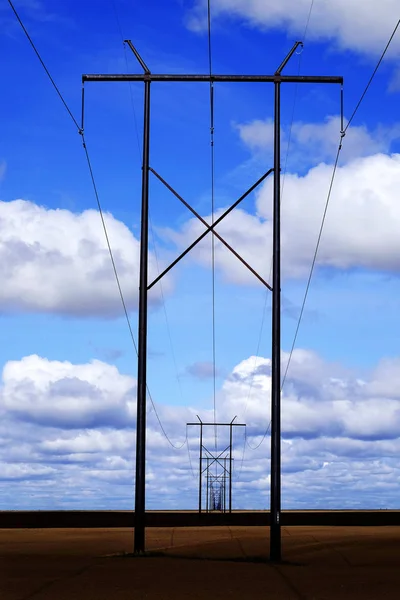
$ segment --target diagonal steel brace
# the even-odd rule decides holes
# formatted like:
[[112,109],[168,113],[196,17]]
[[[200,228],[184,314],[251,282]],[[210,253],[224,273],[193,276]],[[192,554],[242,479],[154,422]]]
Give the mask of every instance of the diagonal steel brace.
[[273,172],[273,168],[268,171],[254,184],[210,226],[170,185],[151,167],[149,169],[160,181],[205,225],[206,229],[195,241],[172,262],[153,282],[148,285],[147,289],[150,289],[160,280],[187,254],[211,231],[233,254],[268,288],[272,292],[272,288],[230,245],[213,229],[255,189]]
[[208,469],[216,462],[228,473],[229,473],[228,469],[226,469],[226,467],[220,463],[220,459],[221,459],[224,453],[229,451],[229,446],[228,446],[216,456],[211,455],[211,454],[204,446],[204,450],[210,454],[210,457],[205,457],[212,461],[202,470],[202,474],[203,473]]

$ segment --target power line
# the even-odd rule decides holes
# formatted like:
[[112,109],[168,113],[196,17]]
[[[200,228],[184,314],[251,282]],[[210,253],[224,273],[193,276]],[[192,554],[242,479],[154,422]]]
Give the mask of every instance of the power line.
[[[160,291],[169,342],[174,366],[180,394],[183,401],[183,394],[181,381],[177,365],[176,356],[174,349],[165,298],[162,283],[160,280]],[[141,166],[141,146],[139,138],[139,133],[138,129],[137,118],[131,82],[129,82],[130,97],[133,115],[134,125],[138,151],[138,158]],[[118,12],[116,0],[111,0],[113,7],[119,33],[123,43],[126,68],[126,72],[129,73],[129,68],[126,45],[123,34],[121,23]],[[160,274],[159,261],[152,220],[149,213],[149,222],[157,271],[159,276]],[[147,386],[148,394],[150,389]]]
[[[103,213],[91,163],[83,130],[83,127],[79,132],[81,133],[83,145],[91,178],[96,199],[109,252],[119,292],[126,320],[135,351],[137,357],[138,355],[138,351],[125,301],[114,258]],[[146,382],[147,395],[151,403],[155,415],[161,430],[170,446],[176,450],[180,450],[186,442],[186,440],[180,445],[175,445],[169,437],[162,423],[148,385]],[[83,92],[82,95],[82,125],[84,118],[84,109]]]
[[[81,127],[78,123],[50,73],[22,21],[11,0],[8,1],[19,23],[31,45],[37,56],[44,70],[71,118],[78,131],[82,136],[82,142],[93,187],[100,215],[112,265],[126,319],[130,334],[136,352],[137,354],[137,347],[130,322],[128,313],[117,271],[104,218],[102,209],[91,163],[86,141]],[[83,109],[82,111],[82,123],[83,121]]]
[[246,426],[244,429],[243,448],[241,460],[240,467],[238,474],[235,480],[237,482],[239,481],[242,473],[244,461],[245,454],[246,448]]
[[[40,62],[49,79],[63,104],[82,137],[82,142],[93,187],[98,207],[111,261],[125,316],[131,338],[136,354],[139,354],[130,321],[115,262],[103,213],[100,201],[97,187],[87,146],[82,127],[78,123],[50,73],[15,8],[11,0],[8,0],[9,4],[13,11],[18,21]],[[181,446],[175,446],[169,438],[162,424],[154,402],[147,385],[147,392],[161,429],[169,444],[176,449],[181,449],[186,442],[186,438]],[[82,125],[83,123],[83,101],[82,103]]]
[[272,423],[271,419],[270,421],[267,428],[262,437],[261,441],[255,446],[254,447],[249,444],[247,436],[247,430],[245,427],[244,439],[243,450],[241,460],[241,464],[238,476],[237,475],[236,481],[239,481],[242,472],[245,454],[246,448],[247,446],[250,450],[255,451],[261,446],[269,432]]
[[32,39],[29,34],[22,21],[11,0],[8,0],[8,2],[15,15],[29,42],[47,75],[64,106],[73,122],[78,130],[79,132],[81,129],[78,123],[59,89],[51,75],[44,62]]
[[188,458],[192,475],[195,480],[197,480],[197,476],[195,474],[193,467],[191,458],[191,454],[189,442],[188,429],[188,425],[186,425],[186,436],[187,446]]
[[314,4],[314,0],[312,0],[311,3],[307,19],[303,35],[303,39],[302,40],[304,45],[308,31],[310,21],[313,8]]
[[[126,44],[124,40],[123,29],[122,31],[121,21],[119,17],[116,0],[111,0],[112,5],[115,18],[120,37],[122,41],[124,50],[124,57],[126,68],[126,72],[129,73],[129,66],[128,62]],[[133,96],[132,86],[132,82],[129,82],[129,88],[132,108],[134,120],[135,131],[138,151],[139,160],[141,163],[141,146],[140,142],[139,137],[136,111]]]
[[83,132],[82,135],[82,142],[92,183],[95,196],[104,232],[111,261],[120,297],[129,331],[136,354],[138,353],[137,345],[134,336],[130,321],[128,312],[121,286],[115,262],[112,250],[106,225],[100,201],[97,187],[88,150],[86,141]]
[[[112,250],[106,225],[95,179],[90,158],[87,147],[87,144],[83,132],[82,135],[82,140],[85,153],[95,195],[107,244],[111,261],[123,308],[127,324],[136,355],[138,356],[138,350],[131,324],[127,308],[119,278]],[[148,385],[146,384],[147,394],[150,401],[161,430],[171,447],[179,451],[185,444],[187,440],[187,436],[181,445],[175,445],[169,437],[162,423]]]
[[[288,139],[282,176],[281,197],[280,202],[282,206],[284,195],[284,191],[287,169],[288,158],[291,145],[292,135],[297,97],[299,83],[295,84],[293,103],[290,122]],[[259,335],[252,376],[251,378],[249,392],[246,401],[244,412],[244,418],[246,413],[249,401],[251,396],[254,380],[255,372],[258,360],[267,307],[270,296],[270,292],[266,289],[265,296],[265,300],[263,308],[260,331]],[[310,7],[306,24],[303,36],[303,48],[305,43],[307,33],[314,3],[314,0],[312,0]],[[297,75],[300,76],[302,52],[299,54]],[[271,259],[268,282],[271,280],[272,272],[272,255]]]
[[[139,133],[138,128],[136,111],[135,106],[134,99],[133,95],[132,82],[129,82],[129,87],[131,103],[133,113],[135,132],[139,158],[141,163],[141,146],[139,138]],[[127,56],[127,51],[126,44],[123,40],[124,55],[126,66],[127,74],[129,71],[129,62]],[[151,218],[150,216],[149,214],[149,218]]]
[[[160,292],[163,306],[163,310],[165,318],[170,347],[171,354],[176,374],[176,378],[177,380],[181,398],[183,401],[183,394],[181,380],[178,369],[176,358],[169,321],[164,293],[163,288],[161,280],[159,283],[160,287]],[[158,256],[152,222],[149,218],[150,228],[153,243],[153,247],[158,275],[160,274],[160,270],[159,265]]]
[[251,446],[247,440],[247,436],[246,439],[246,443],[249,448],[254,451],[255,450],[256,450],[261,446],[267,435],[270,429],[272,421],[270,421],[268,426],[260,442],[254,447]]
[[175,445],[171,440],[166,432],[159,415],[152,397],[147,386],[147,390],[148,396],[150,400],[156,417],[159,424],[159,426],[164,436],[171,447],[176,450],[181,450],[183,447],[187,442],[187,433],[186,431],[186,436],[184,441],[179,445]]
[[210,76],[212,73],[212,53],[211,32],[211,0],[207,0],[207,15],[208,37],[208,52],[209,70]]
[[114,13],[121,38],[123,41],[124,37],[121,24],[117,8],[116,0],[111,0],[111,2],[113,6]]
[[[304,311],[305,306],[315,265],[326,216],[330,200],[333,184],[335,177],[339,158],[342,147],[343,139],[361,104],[372,82],[395,35],[400,24],[399,19],[390,37],[366,86],[359,100],[356,105],[346,126],[341,132],[341,137],[338,148],[335,161],[324,211],[320,229],[309,275],[304,296],[296,328],[295,333],[281,386],[281,390],[283,389],[291,361]],[[343,111],[342,113],[342,123],[343,121]],[[342,104],[342,112],[343,110],[343,102]]]
[[[284,189],[286,178],[288,158],[291,145],[292,135],[297,98],[298,88],[298,82],[295,86],[293,104],[289,129],[288,141],[286,150],[284,166],[282,176],[282,180],[280,204],[282,205],[284,194]],[[266,290],[260,330],[252,377],[251,379],[249,393],[246,402],[244,414],[246,413],[248,404],[251,396],[258,359],[265,319],[267,307],[269,303],[268,301],[271,296],[269,291]],[[299,54],[298,69],[297,75],[300,75],[301,65],[301,58],[302,54]],[[311,6],[305,31],[306,34],[314,0],[313,0]],[[272,255],[271,260],[268,282],[271,280],[272,272]],[[265,434],[263,439],[265,438]]]
[[[127,308],[119,278],[112,250],[106,225],[95,179],[84,135],[82,132],[82,140],[85,153],[91,178],[96,199],[100,215],[113,269],[125,315],[126,320],[136,355],[138,356],[138,350],[131,324]],[[161,430],[171,447],[179,451],[185,444],[187,440],[187,436],[181,445],[175,445],[169,437],[162,423],[148,385],[146,383],[147,394],[150,401]]]
[[[299,85],[296,81],[294,92],[294,97],[292,110],[291,119],[289,130],[288,141],[283,172],[282,177],[281,200],[282,205],[285,181],[286,177],[288,157],[291,144],[293,124],[294,124],[295,108],[296,108],[298,89]],[[303,34],[302,41],[302,48],[301,52],[297,53],[299,57],[298,61],[298,65],[297,74],[299,77],[301,70],[301,66],[303,53],[306,42],[310,21],[313,8],[315,0],[312,0]],[[271,262],[271,273],[272,271],[272,260]]]
[[400,24],[400,19],[399,19],[389,39],[383,52],[380,57],[378,62],[364,90],[344,130],[346,132],[354,118],[373,80],[375,75],[378,70],[389,47],[395,35]]
[[[114,273],[120,296],[121,302],[123,307],[126,320],[136,355],[138,357],[138,350],[131,324],[127,308],[119,278],[112,250],[106,225],[95,179],[90,158],[88,151],[86,142],[83,131],[81,131],[83,146],[85,153],[94,191],[105,236]],[[180,450],[186,442],[186,440],[180,445],[175,445],[169,437],[162,423],[148,385],[146,383],[147,394],[150,401],[161,430],[170,446],[176,450]]]
[[[137,347],[130,322],[128,313],[117,271],[104,218],[97,188],[85,138],[81,127],[78,123],[50,73],[22,21],[11,0],[8,1],[17,19],[39,60],[49,79],[76,127],[78,131],[82,136],[82,142],[93,187],[99,211],[113,269],[118,288],[126,319],[130,334],[136,352],[137,354]],[[83,111],[82,113],[82,122],[83,120]]]
[[[281,195],[281,204],[282,206],[283,199],[287,168],[288,158],[291,145],[295,111],[297,101],[297,97],[299,84],[297,83],[295,84],[293,104],[289,129],[288,141],[287,146],[284,165],[282,176]],[[303,53],[299,54],[297,75],[300,76],[301,66],[301,60],[302,54]],[[271,261],[270,277],[271,279],[272,267],[272,258]]]
[[259,332],[256,354],[255,355],[250,384],[245,406],[243,413],[243,420],[245,417],[252,392],[254,381],[259,355],[262,338],[262,335],[265,321],[266,311],[268,300],[271,292],[267,291],[265,297],[264,307],[263,309],[261,325]]
[[[212,234],[211,238],[212,249],[211,247],[212,263],[212,349],[213,371],[213,404],[214,422],[216,422],[216,345],[215,322],[215,236]],[[211,214],[212,226],[214,223],[215,193],[215,161],[214,138],[214,84],[210,80],[210,135],[211,157]],[[212,54],[211,31],[211,2],[208,0],[207,5],[208,37],[208,51],[209,71],[210,77],[212,74]],[[214,429],[215,445],[215,450],[217,450],[217,425]]]
[[313,273],[318,252],[322,234],[330,199],[334,180],[336,174],[339,157],[342,147],[343,136],[342,135],[338,148],[332,174],[328,193],[326,201],[319,233],[316,246],[314,253],[309,275],[303,300],[300,313],[297,324],[294,337],[284,375],[281,385],[281,392],[284,386],[296,342],[308,294]]

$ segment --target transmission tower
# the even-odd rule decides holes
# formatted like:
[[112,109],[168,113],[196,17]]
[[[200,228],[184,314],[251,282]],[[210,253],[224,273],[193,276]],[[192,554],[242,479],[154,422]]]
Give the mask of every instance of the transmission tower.
[[[281,559],[281,421],[281,320],[280,195],[281,187],[280,174],[281,84],[287,83],[315,84],[319,83],[343,85],[343,77],[333,76],[284,76],[281,72],[302,42],[296,42],[291,50],[273,75],[249,75],[189,74],[152,74],[130,40],[126,40],[143,70],[143,74],[94,74],[82,76],[83,85],[87,82],[144,82],[144,115],[141,216],[138,354],[136,454],[135,503],[135,526],[134,553],[142,553],[145,549],[145,484],[146,436],[147,336],[147,319],[148,291],[154,285],[210,232],[234,254],[272,293],[272,374],[271,405],[271,430],[270,559],[276,561]],[[253,82],[274,84],[274,165],[228,209],[210,225],[150,166],[150,93],[151,83],[202,82],[214,83],[231,82],[246,83]],[[273,264],[272,287],[229,245],[214,228],[272,173],[274,178],[273,191]],[[205,225],[205,231],[152,282],[148,282],[149,178],[150,171]]]
[[[187,426],[192,426],[199,427],[200,431],[199,440],[199,503],[198,510],[201,515],[205,507],[206,512],[212,510],[219,510],[230,513],[232,510],[232,484],[233,462],[233,427],[245,427],[246,425],[242,423],[235,423],[236,417],[229,423],[203,422],[197,414],[198,422],[193,422],[187,423]],[[229,443],[219,452],[216,447],[213,452],[204,444],[205,428],[210,428],[229,427]],[[206,501],[204,506],[204,495]],[[218,505],[221,508],[214,508]]]

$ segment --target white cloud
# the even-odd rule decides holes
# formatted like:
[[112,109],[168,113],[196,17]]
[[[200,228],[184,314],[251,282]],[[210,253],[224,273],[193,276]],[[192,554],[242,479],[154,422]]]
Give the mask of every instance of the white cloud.
[[[242,124],[235,124],[235,128],[239,131],[240,139],[253,151],[265,150],[271,152],[274,140],[274,120],[269,118],[264,120],[258,119],[253,120],[250,122]],[[285,134],[282,130],[281,134],[282,144],[286,143],[284,138]]]
[[[25,200],[16,200],[9,202],[0,202],[0,220],[2,231],[0,243],[0,275],[2,282],[0,290],[0,306],[3,311],[49,312],[67,315],[99,315],[111,317],[122,314],[121,303],[98,211],[90,210],[75,214],[67,210],[52,210]],[[132,310],[137,307],[138,287],[139,243],[126,226],[109,214],[104,214],[105,219],[117,269],[128,308]],[[151,252],[149,258],[149,278],[154,278],[158,273],[154,256]],[[149,297],[151,302],[159,301],[159,291],[155,290]],[[169,291],[171,283],[167,278],[164,282],[164,290]]]
[[9,361],[3,371],[2,406],[8,411],[20,419],[43,425],[71,428],[94,427],[98,426],[123,427],[132,426],[134,420],[136,383],[133,378],[121,375],[115,367],[94,359],[90,364],[74,365],[69,362],[49,361],[33,354],[18,361]]
[[[319,0],[314,3],[307,35],[309,40],[332,40],[339,49],[350,49],[361,53],[376,54],[382,51],[399,17],[399,8],[397,0],[383,0],[379,3],[372,0],[336,0],[332,2],[325,0]],[[212,4],[213,18],[225,19],[229,17],[236,18],[263,30],[282,28],[300,39],[303,35],[310,8],[310,0],[282,0],[278,3],[271,0],[215,0]],[[192,30],[203,31],[206,25],[206,0],[197,0],[188,18],[188,25]],[[400,35],[393,40],[393,54],[400,51]]]
[[[369,439],[395,439],[400,436],[400,398],[397,386],[399,359],[384,360],[370,374],[368,380],[361,380],[340,365],[327,363],[314,353],[309,351],[299,349],[294,351],[282,398],[282,434],[289,439],[295,437],[318,438],[322,436],[352,438],[360,440]],[[226,411],[234,409],[239,415],[245,415],[250,427],[260,434],[270,420],[269,401],[271,386],[271,360],[264,358],[250,357],[236,367],[222,388],[222,402]],[[282,363],[284,368],[288,358],[288,354],[283,352]]]
[[[67,432],[56,438],[45,440],[40,444],[40,449],[44,452],[54,455],[67,455],[71,456],[76,454],[80,455],[95,454],[93,453],[103,452],[111,455],[110,462],[114,462],[118,459],[113,458],[112,454],[131,449],[132,445],[132,435],[130,431],[122,430],[107,430],[92,429],[75,432],[76,431]],[[116,426],[115,421],[106,424]]]
[[[133,379],[104,363],[94,362],[83,365],[50,361],[36,356],[5,364],[3,375],[3,386],[0,392],[0,507],[8,508],[131,508],[133,504],[133,485],[135,442],[134,422],[129,416],[125,398],[131,396]],[[294,353],[282,399],[282,458],[284,507],[395,507],[398,500],[400,471],[397,459],[400,449],[400,410],[398,386],[399,358],[385,359],[363,378],[339,364],[328,363],[314,352],[298,349]],[[192,466],[187,461],[187,447],[178,452],[170,447],[161,432],[155,416],[150,411],[147,426],[147,495],[149,508],[195,508],[197,499],[198,432],[189,431],[189,444]],[[247,422],[247,440],[253,448],[261,441],[270,420],[271,359],[251,356],[236,366],[217,395],[218,419],[230,421],[236,413],[239,421]],[[258,449],[243,451],[243,430],[234,432],[234,506],[260,509],[268,505],[269,473],[269,433]],[[213,412],[161,405],[159,411],[163,424],[175,443],[185,440],[185,423],[199,413],[205,421]],[[92,386],[93,397],[82,398],[79,388],[70,388],[67,402],[59,392],[59,384],[64,385],[66,377]],[[215,433],[205,432],[204,443],[213,449]],[[19,384],[25,380],[31,391],[29,399]],[[225,441],[221,431],[218,442],[223,446]],[[284,353],[282,358],[283,368],[289,355]],[[111,417],[104,423],[104,409]]]
[[[312,123],[294,122],[290,134],[290,142],[289,167],[293,169],[303,169],[322,162],[332,162],[335,158],[340,137],[341,123],[340,116],[328,116],[323,123]],[[353,159],[376,154],[389,152],[393,141],[400,138],[400,125],[396,124],[391,127],[379,126],[373,131],[369,131],[365,125],[350,127],[347,131],[343,145],[341,156],[341,164]],[[248,123],[235,125],[243,142],[255,153],[262,152],[264,162],[269,152],[272,163],[273,137],[274,124],[272,119],[255,120]],[[289,129],[282,129],[281,138],[283,151],[285,153],[289,137]],[[345,120],[344,126],[348,125]]]
[[[268,263],[270,252],[270,228],[269,224],[261,220],[258,216],[254,216],[240,209],[236,209],[217,227],[219,232],[242,256],[246,260],[268,281],[270,264]],[[221,270],[228,280],[241,284],[245,284],[257,282],[256,278],[239,262],[237,258],[216,239],[215,244],[215,266],[217,270]],[[180,231],[165,229],[162,234],[168,239],[175,243],[179,250],[185,248],[204,231],[204,226],[196,219],[189,219]],[[210,233],[190,252],[189,259],[211,268]],[[224,211],[222,209],[215,212],[216,220]],[[206,221],[211,222],[211,216],[204,216]]]
[[41,479],[46,478],[55,474],[55,469],[50,467],[24,464],[0,464],[0,481],[16,481],[20,480],[23,481],[34,479]]
[[[389,155],[379,154],[358,159],[338,168],[318,257],[318,264],[341,269],[360,267],[398,272],[400,268],[399,256],[400,244],[397,233],[400,222],[400,209],[397,199],[397,192],[400,182],[400,154]],[[285,195],[282,214],[283,232],[283,258],[286,272],[304,273],[304,266],[309,265],[315,246],[327,195],[328,187],[332,172],[332,167],[322,164],[308,172],[306,177],[288,176],[285,181]],[[262,191],[258,199],[258,206],[260,218],[271,219],[270,187],[269,182]]]
[[[376,154],[351,161],[343,166],[338,167],[316,265],[345,270],[354,267],[394,272],[400,272],[400,206],[398,200],[398,190],[400,186],[400,154]],[[332,166],[322,163],[302,176],[291,174],[286,175],[281,214],[282,218],[282,272],[285,277],[303,277],[308,274],[316,243],[332,174]],[[268,281],[270,273],[272,238],[272,179],[268,178],[258,194],[256,204],[256,214],[252,214],[236,208],[217,228],[219,233]],[[216,240],[215,264],[228,280],[242,285],[258,282],[233,255]],[[167,230],[164,234],[174,241],[182,249],[203,231],[202,225],[195,219],[190,219],[179,232]],[[191,255],[192,259],[206,266],[210,267],[210,241],[206,239],[199,243]],[[223,213],[222,209],[217,212],[216,217]]]
[[381,361],[373,374],[373,377],[368,387],[365,389],[374,395],[374,396],[384,398],[393,398],[400,401],[400,360],[397,358],[390,359],[388,358]]

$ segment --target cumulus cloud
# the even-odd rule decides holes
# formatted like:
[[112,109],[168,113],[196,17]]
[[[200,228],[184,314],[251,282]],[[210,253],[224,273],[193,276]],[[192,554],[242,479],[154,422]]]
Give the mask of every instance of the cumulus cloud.
[[[333,2],[314,2],[307,38],[314,40],[332,40],[338,48],[374,55],[380,52],[384,48],[398,18],[398,0],[383,0],[378,3],[371,0],[337,0]],[[212,3],[213,17],[224,19],[230,17],[242,20],[251,26],[264,30],[282,28],[301,39],[310,12],[310,0],[282,0],[278,3],[271,0],[216,0]],[[205,0],[196,0],[187,20],[188,27],[196,31],[203,31],[207,25],[206,14],[207,4]],[[398,54],[400,50],[400,38],[393,40],[393,54]]]
[[[315,353],[299,349],[295,350],[282,397],[282,435],[289,440],[298,437],[304,438],[337,437],[360,439],[396,439],[400,434],[400,413],[399,394],[397,390],[399,360],[395,359],[391,361],[384,360],[370,374],[368,380],[359,379],[340,365],[326,363]],[[254,428],[255,433],[261,434],[270,420],[269,403],[271,388],[271,360],[264,358],[250,357],[235,367],[229,379],[225,382],[222,390],[223,406],[233,408],[241,415],[244,411],[250,427]],[[283,352],[282,361],[284,368],[288,358],[288,354]],[[243,396],[247,397],[247,403],[243,404]],[[263,414],[263,426],[259,423]]]
[[134,420],[136,382],[132,377],[121,375],[115,367],[97,360],[85,365],[74,365],[69,362],[49,361],[33,354],[18,361],[9,361],[3,371],[2,403],[4,408],[19,419],[45,426],[49,425],[67,428],[76,428],[106,426],[123,428],[133,424]]
[[21,481],[43,479],[55,474],[55,469],[50,467],[34,465],[20,464],[0,464],[0,481]]
[[[48,312],[66,315],[83,316],[87,315],[113,317],[121,314],[121,303],[103,230],[98,212],[93,210],[76,213],[60,209],[52,210],[25,200],[17,200],[9,202],[0,202],[0,221],[2,229],[0,244],[0,275],[2,282],[0,290],[0,308],[5,311]],[[137,308],[138,291],[139,243],[127,226],[108,213],[104,216],[122,289],[129,310]],[[150,252],[149,261],[149,277],[154,278],[158,273],[155,257]],[[159,301],[159,289],[148,297],[153,303]],[[172,282],[166,278],[163,290],[168,291]]]
[[[312,351],[295,350],[282,398],[282,440],[283,500],[285,507],[325,507],[336,508],[395,507],[399,472],[394,453],[400,448],[400,407],[398,399],[396,366],[400,365],[398,359],[385,359],[363,378],[339,364],[328,363]],[[248,425],[249,446],[257,449],[245,448],[250,464],[243,462],[240,491],[251,503],[251,489],[259,490],[259,481],[264,477],[264,489],[270,486],[264,475],[269,472],[269,464],[265,457],[269,442],[268,426],[270,421],[271,362],[268,358],[251,357],[237,365],[223,387],[220,399],[226,409],[234,410]],[[283,352],[282,363],[284,368],[289,355]],[[237,451],[235,459],[241,460],[241,453]]]
[[[136,394],[136,380],[130,376],[120,373],[114,366],[95,360],[85,364],[53,361],[34,355],[25,357],[19,361],[10,361],[4,366],[0,394],[0,506],[25,508],[90,506],[100,508],[131,508],[133,501],[133,481],[135,450]],[[147,420],[148,498],[158,498],[159,488],[165,487],[170,495],[172,481],[179,479],[184,490],[193,479],[188,463],[182,466],[182,457],[175,454],[161,431],[154,410],[149,401]],[[187,408],[160,406],[158,412],[165,429],[177,445],[185,441],[185,423],[196,418]],[[173,494],[165,499],[165,507],[174,502]],[[11,495],[8,486],[11,479],[15,486]]]
[[[312,166],[321,162],[331,162],[335,159],[340,136],[341,124],[340,116],[328,116],[323,123],[312,123],[294,122],[291,129],[290,138],[290,168],[297,170]],[[379,126],[372,132],[364,125],[350,127],[347,131],[341,154],[341,164],[350,160],[380,153],[388,153],[391,148],[392,142],[400,138],[400,124],[395,124],[391,127]],[[256,120],[235,126],[243,142],[255,153],[262,152],[263,160],[269,155],[272,162],[273,138],[274,125],[272,119],[265,120]],[[288,128],[281,131],[282,148],[287,147],[289,136]],[[348,123],[344,122],[344,127]]]
[[[398,234],[400,226],[400,207],[398,201],[398,191],[400,184],[400,154],[378,154],[355,159],[338,167],[316,265],[343,270],[355,267],[399,273],[400,269],[400,238]],[[332,166],[322,163],[302,176],[291,174],[286,175],[284,197],[281,210],[282,224],[282,273],[287,278],[302,278],[308,274],[316,243],[332,174]],[[219,233],[268,281],[270,273],[272,240],[272,179],[267,179],[256,198],[256,215],[237,208],[218,226]],[[215,264],[228,281],[246,285],[258,282],[231,253],[216,240]],[[180,248],[185,247],[204,230],[196,219],[190,219],[179,232],[167,230],[163,233]],[[201,241],[191,255],[192,259],[205,266],[210,266],[209,240]],[[216,213],[216,218],[222,213],[222,209]]]
[[[83,365],[75,365],[32,356],[5,364],[0,395],[0,508],[133,508],[135,429],[129,405],[135,381],[105,363],[93,362]],[[282,398],[282,488],[285,508],[395,507],[398,500],[398,484],[400,473],[397,459],[400,449],[400,410],[398,386],[399,357],[384,359],[363,377],[342,365],[328,362],[314,352],[298,348],[294,353]],[[247,441],[239,427],[234,433],[234,506],[240,508],[267,508],[269,499],[269,435],[271,375],[270,358],[252,356],[239,363],[225,380],[217,396],[218,419],[229,421],[237,414],[239,422],[247,422]],[[147,495],[149,508],[195,508],[197,500],[198,431],[189,431],[189,457],[185,446],[179,451],[171,448],[161,431],[153,411],[149,408],[147,423]],[[164,426],[175,444],[185,442],[185,423],[199,413],[203,420],[212,420],[212,410],[187,409],[177,406],[159,406],[159,414]],[[67,378],[74,381],[67,400],[61,392]],[[204,443],[214,448],[214,430],[204,434]],[[84,399],[76,381],[87,383]],[[218,437],[222,449],[226,441],[222,430]],[[289,355],[283,352],[282,363],[284,367]],[[32,391],[27,397],[25,385]]]

